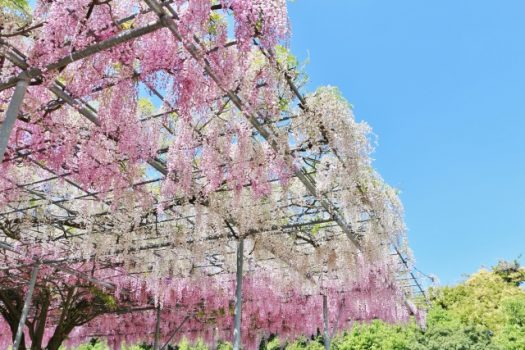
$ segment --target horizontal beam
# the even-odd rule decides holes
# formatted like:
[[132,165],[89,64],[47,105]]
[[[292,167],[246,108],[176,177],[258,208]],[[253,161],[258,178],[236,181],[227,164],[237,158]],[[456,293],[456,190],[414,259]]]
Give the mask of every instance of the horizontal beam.
[[160,29],[163,25],[160,20],[143,27],[134,29],[120,33],[111,38],[90,46],[82,50],[77,51],[55,62],[48,65],[43,69],[37,68],[31,68],[22,72],[16,77],[11,78],[7,82],[0,84],[0,91],[14,87],[21,80],[29,80],[40,77],[45,72],[61,69],[74,62],[88,57],[101,51],[109,49],[118,45]]

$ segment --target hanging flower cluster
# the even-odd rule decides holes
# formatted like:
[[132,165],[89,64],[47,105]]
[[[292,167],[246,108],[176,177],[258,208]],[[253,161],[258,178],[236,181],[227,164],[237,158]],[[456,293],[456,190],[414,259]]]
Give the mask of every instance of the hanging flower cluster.
[[[204,277],[197,280],[181,279],[143,282],[131,281],[127,289],[135,291],[133,297],[146,302],[150,296],[150,290],[157,287],[164,291],[158,301],[161,307],[161,340],[163,344],[168,341],[174,329],[180,329],[171,342],[175,343],[183,337],[195,342],[199,338],[214,346],[219,340],[230,340],[233,327],[233,314],[235,282],[234,276],[222,275],[218,277]],[[257,348],[262,337],[277,333],[283,341],[307,335],[315,335],[323,321],[322,310],[323,297],[320,293],[308,294],[300,292],[294,284],[302,281],[292,279],[289,284],[283,285],[278,282],[277,276],[263,273],[246,277],[243,286],[243,312],[242,327],[243,343],[248,348]],[[330,327],[339,330],[345,329],[353,322],[378,318],[393,322],[408,321],[409,311],[402,303],[403,296],[394,281],[389,280],[388,267],[383,266],[361,267],[359,279],[346,285],[344,290],[337,281],[327,282],[323,293],[328,296],[329,303]],[[131,313],[124,316],[112,315],[105,316],[76,330],[71,336],[71,341],[76,342],[90,336],[105,336],[115,349],[124,343],[150,342],[156,321],[156,311],[151,311]]]

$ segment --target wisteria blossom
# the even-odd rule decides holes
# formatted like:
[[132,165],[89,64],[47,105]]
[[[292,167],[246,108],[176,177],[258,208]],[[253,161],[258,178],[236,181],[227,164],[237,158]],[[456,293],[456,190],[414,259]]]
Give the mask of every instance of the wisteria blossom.
[[[277,333],[285,340],[323,328],[323,295],[328,297],[330,327],[341,330],[355,322],[379,318],[391,322],[407,321],[411,315],[423,316],[406,302],[410,291],[400,283],[411,263],[400,264],[394,251],[407,255],[402,206],[395,190],[387,185],[373,168],[371,130],[365,122],[356,122],[350,105],[334,87],[325,87],[303,96],[298,85],[301,74],[286,46],[290,33],[285,0],[208,0],[144,1],[38,0],[29,33],[7,37],[1,41],[0,108],[6,111],[19,81],[30,80],[0,168],[0,282],[8,288],[0,292],[0,348],[12,343],[32,267],[41,266],[23,343],[25,347],[56,349],[63,343],[76,344],[92,337],[106,337],[116,349],[123,342],[152,341],[160,309],[160,339],[166,341],[203,338],[210,344],[220,339],[231,340],[234,324],[235,288],[242,281],[242,341],[246,348],[255,348],[262,337]],[[244,275],[236,278],[240,259],[245,263]],[[170,340],[170,331],[182,324],[179,334]],[[4,27],[16,30],[16,22]]]

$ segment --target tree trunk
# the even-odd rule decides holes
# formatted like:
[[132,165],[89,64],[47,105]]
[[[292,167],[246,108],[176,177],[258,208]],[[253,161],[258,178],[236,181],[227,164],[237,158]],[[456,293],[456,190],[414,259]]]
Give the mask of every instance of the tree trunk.
[[50,340],[46,348],[46,350],[58,350],[59,348],[62,344],[66,337],[63,331],[57,329]]
[[[13,290],[5,290],[0,292],[0,300],[5,306],[2,310],[2,315],[4,319],[8,324],[12,334],[12,340],[14,344],[16,336],[21,315],[23,306],[23,299],[17,291]],[[19,350],[26,350],[25,339],[23,335],[19,346]]]
[[42,350],[42,344],[48,312],[50,304],[50,294],[48,290],[44,290],[41,295],[41,299],[39,302],[39,312],[34,321],[33,326],[33,330],[31,338],[32,341],[31,346],[31,350]]

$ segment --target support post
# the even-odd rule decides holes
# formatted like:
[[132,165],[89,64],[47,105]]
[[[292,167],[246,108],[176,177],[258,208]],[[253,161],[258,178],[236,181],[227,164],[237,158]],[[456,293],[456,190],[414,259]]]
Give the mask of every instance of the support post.
[[328,306],[327,295],[323,295],[323,309],[324,329],[324,342],[325,350],[329,350],[330,348],[330,340],[329,327],[328,310]]
[[160,336],[160,322],[161,310],[160,305],[157,306],[156,317],[156,324],[155,331],[154,344],[153,349],[155,350],[159,350],[159,346],[160,340],[159,342]]
[[29,288],[25,298],[21,316],[19,322],[16,335],[13,347],[13,350],[18,350],[20,345],[27,317],[32,299],[33,294],[40,265],[38,262],[34,267],[31,276]]
[[19,113],[24,97],[26,93],[29,82],[26,80],[19,80],[16,85],[14,93],[11,99],[4,119],[0,131],[0,162],[3,160],[10,136],[12,130]]
[[239,237],[237,248],[237,254],[236,256],[237,260],[236,283],[236,292],[235,309],[234,332],[233,350],[240,350],[241,342],[241,333],[242,299],[242,277],[243,273],[244,243],[243,237]]

